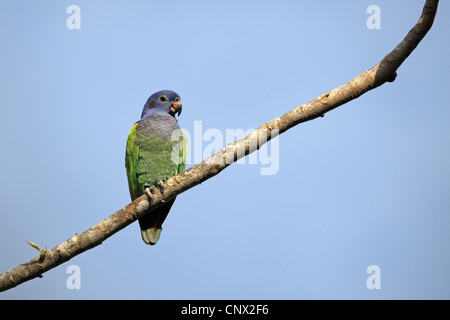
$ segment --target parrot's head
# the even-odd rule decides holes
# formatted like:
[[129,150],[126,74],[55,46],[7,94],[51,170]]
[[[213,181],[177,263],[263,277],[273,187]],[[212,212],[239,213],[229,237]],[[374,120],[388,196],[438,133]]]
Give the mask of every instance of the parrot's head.
[[141,118],[152,112],[160,112],[167,113],[175,117],[175,114],[178,114],[178,116],[181,114],[182,108],[181,100],[179,96],[176,92],[169,90],[161,90],[151,95],[144,106],[141,116]]

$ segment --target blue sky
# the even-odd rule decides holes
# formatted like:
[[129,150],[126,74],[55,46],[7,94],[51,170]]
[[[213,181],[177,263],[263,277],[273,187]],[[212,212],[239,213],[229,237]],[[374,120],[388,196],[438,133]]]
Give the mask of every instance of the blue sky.
[[[184,106],[179,125],[192,133],[196,122],[201,124],[203,134],[211,129],[224,134],[229,130],[257,128],[264,123],[344,83],[376,64],[399,43],[419,18],[424,1],[163,1],[1,1],[0,6],[0,135],[1,139],[0,196],[2,219],[0,226],[0,272],[4,272],[36,256],[26,239],[48,249],[85,230],[130,202],[124,164],[125,139],[133,123],[139,119],[144,103],[150,94],[164,88],[179,92]],[[441,0],[434,27],[398,71],[397,79],[317,119],[298,126],[279,136],[278,169],[273,175],[261,175],[262,163],[234,164],[217,176],[188,191],[178,197],[165,224],[159,243],[151,248],[142,242],[136,222],[93,249],[88,251],[33,280],[0,294],[1,299],[412,299],[450,299],[450,237],[450,133],[449,62],[450,4]],[[74,3],[80,7],[81,29],[68,30],[66,8]],[[381,29],[368,30],[366,8],[375,4],[381,9]],[[366,286],[369,265],[379,265],[381,289],[369,290]],[[67,283],[72,264],[79,267],[81,288],[69,290]],[[190,145],[191,154],[202,152],[211,142],[198,135],[197,151]]]

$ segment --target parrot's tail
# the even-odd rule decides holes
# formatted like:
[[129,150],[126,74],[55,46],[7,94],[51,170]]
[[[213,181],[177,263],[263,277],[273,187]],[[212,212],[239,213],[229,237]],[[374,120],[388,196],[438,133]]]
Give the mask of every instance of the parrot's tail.
[[174,198],[166,203],[162,206],[147,214],[139,219],[139,223],[141,231],[141,235],[144,242],[149,245],[155,245],[159,239],[162,229],[162,224],[166,218],[175,200]]
[[162,229],[162,228],[157,229],[153,228],[149,228],[151,229],[141,229],[141,234],[143,241],[147,244],[151,245],[155,245],[158,240],[159,240]]

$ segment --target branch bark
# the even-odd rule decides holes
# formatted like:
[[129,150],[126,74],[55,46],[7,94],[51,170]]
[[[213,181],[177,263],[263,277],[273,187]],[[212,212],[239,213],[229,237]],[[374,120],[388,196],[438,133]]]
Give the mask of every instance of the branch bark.
[[98,245],[111,236],[146,214],[148,214],[166,201],[218,174],[228,166],[243,157],[258,149],[266,142],[300,123],[314,119],[340,106],[385,83],[394,81],[396,77],[396,71],[416,47],[430,29],[433,23],[437,10],[439,0],[426,0],[420,19],[401,42],[377,64],[369,70],[363,72],[348,82],[326,93],[307,103],[297,107],[277,118],[266,123],[246,137],[228,145],[211,157],[185,171],[161,183],[162,189],[146,189],[147,193],[84,232],[75,235],[47,252],[43,261],[39,256],[0,275],[0,291],[5,291],[33,278],[40,277],[45,272]]

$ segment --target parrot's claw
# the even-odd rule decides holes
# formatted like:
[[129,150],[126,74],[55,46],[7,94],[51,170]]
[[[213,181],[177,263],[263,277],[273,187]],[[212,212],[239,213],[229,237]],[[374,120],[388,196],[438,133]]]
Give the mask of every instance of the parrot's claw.
[[156,183],[159,190],[160,190],[161,194],[164,194],[164,187],[163,183],[165,183],[161,180],[162,181],[159,181]]
[[153,196],[151,195],[155,193],[155,190],[153,188],[149,187],[147,188],[145,188],[145,193],[149,199],[151,204],[152,200],[153,202]]

